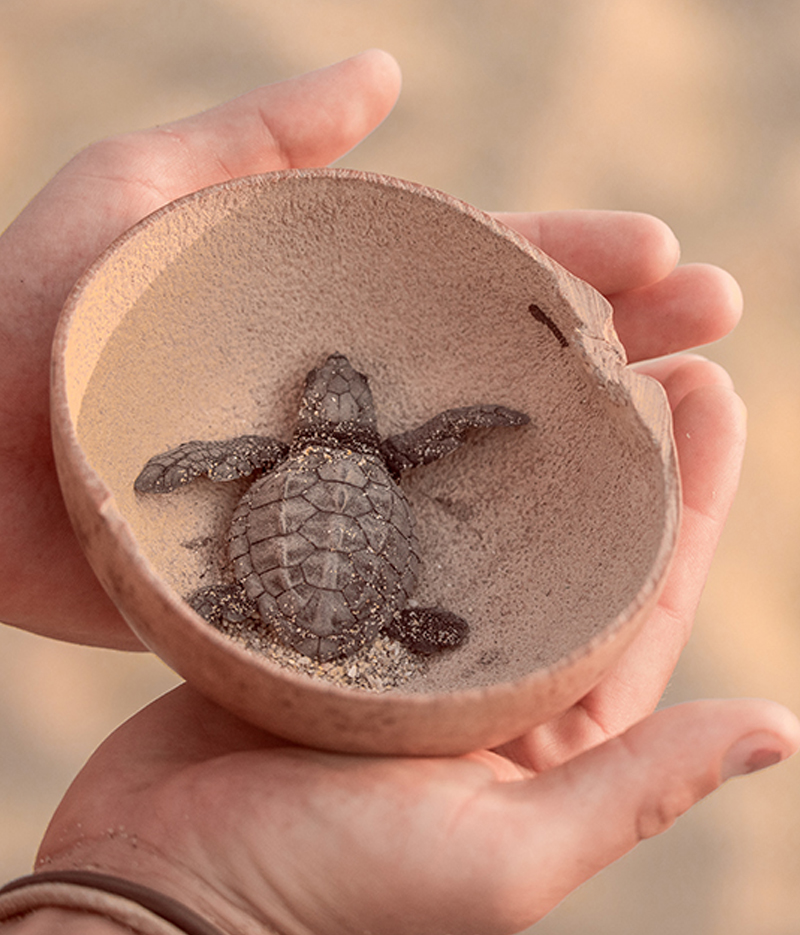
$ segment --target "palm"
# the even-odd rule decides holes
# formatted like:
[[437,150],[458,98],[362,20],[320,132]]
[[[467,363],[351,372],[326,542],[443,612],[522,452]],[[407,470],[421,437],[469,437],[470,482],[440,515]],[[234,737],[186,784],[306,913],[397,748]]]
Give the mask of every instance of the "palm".
[[[474,845],[468,809],[471,801],[505,772],[518,777],[502,758],[483,753],[456,759],[357,758],[302,749],[250,727],[183,687],[154,703],[114,734],[90,761],[60,807],[41,849],[49,864],[68,865],[73,854],[84,859],[77,841],[90,839],[93,857],[113,866],[117,843],[106,838],[105,828],[119,826],[133,830],[141,847],[170,852],[170,861],[192,867],[193,874],[214,876],[218,892],[240,892],[251,915],[274,914],[274,904],[284,905],[295,923],[315,932],[417,932],[449,930],[443,919],[431,928],[446,892],[441,884]],[[193,804],[192,824],[188,828],[183,818],[187,801]],[[243,892],[239,881],[256,874],[251,890]],[[229,854],[221,868],[214,855]],[[275,857],[292,854],[287,866]],[[125,777],[109,784],[108,776]],[[467,906],[467,919],[477,920]]]

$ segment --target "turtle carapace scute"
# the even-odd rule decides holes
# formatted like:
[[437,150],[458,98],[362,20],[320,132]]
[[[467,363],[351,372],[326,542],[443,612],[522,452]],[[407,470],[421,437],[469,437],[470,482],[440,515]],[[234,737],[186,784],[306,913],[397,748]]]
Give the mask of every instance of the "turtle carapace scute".
[[414,652],[426,655],[459,647],[468,637],[469,625],[459,616],[438,608],[414,606],[412,602],[421,562],[411,507],[397,480],[404,471],[437,460],[461,445],[470,429],[519,426],[529,422],[529,416],[499,405],[479,405],[446,410],[415,429],[383,439],[378,436],[375,408],[367,376],[355,370],[345,356],[336,352],[308,373],[295,430],[289,443],[254,435],[219,441],[189,441],[149,460],[134,482],[138,494],[168,493],[202,475],[221,482],[244,477],[254,478],[234,512],[228,536],[229,558],[235,584],[205,587],[186,598],[191,606],[213,625],[253,618],[253,626],[271,628],[280,640],[306,656],[322,661],[353,654],[384,632]]

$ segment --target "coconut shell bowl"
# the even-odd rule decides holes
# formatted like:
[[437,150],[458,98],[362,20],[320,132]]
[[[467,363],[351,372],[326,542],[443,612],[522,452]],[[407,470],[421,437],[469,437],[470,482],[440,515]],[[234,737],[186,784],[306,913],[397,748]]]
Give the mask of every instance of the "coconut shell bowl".
[[[292,741],[333,750],[370,754],[449,755],[501,744],[566,710],[592,688],[631,642],[656,601],[674,550],[679,522],[679,492],[669,410],[659,384],[628,369],[606,300],[515,233],[455,198],[405,181],[347,170],[316,169],[280,172],[238,180],[195,193],[161,209],[120,238],[82,277],[65,307],[55,338],[52,401],[54,447],[63,493],[73,524],[95,573],[139,639],[194,687],[240,717]],[[420,570],[408,605],[446,610],[468,622],[468,636],[458,647],[423,655],[381,632],[359,649],[325,661],[296,650],[260,619],[225,628],[208,622],[184,600],[199,589],[233,582],[229,541],[234,514],[254,477],[217,482],[204,475],[167,493],[142,492],[133,485],[150,458],[193,440],[221,440],[256,434],[289,443],[295,428],[307,373],[338,353],[369,380],[380,439],[395,437],[449,409],[491,404],[526,414],[526,424],[470,429],[458,450],[402,473],[397,483],[415,518]]]

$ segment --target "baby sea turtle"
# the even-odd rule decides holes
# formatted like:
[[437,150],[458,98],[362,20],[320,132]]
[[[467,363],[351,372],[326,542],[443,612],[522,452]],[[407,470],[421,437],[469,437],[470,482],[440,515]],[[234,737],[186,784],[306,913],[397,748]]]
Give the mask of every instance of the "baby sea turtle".
[[405,470],[434,461],[458,447],[470,429],[525,424],[529,416],[497,405],[481,405],[447,410],[413,430],[380,440],[372,394],[366,376],[356,371],[344,355],[336,353],[307,375],[296,428],[289,444],[269,437],[247,436],[221,441],[190,441],[150,459],[133,484],[138,493],[167,493],[204,474],[216,482],[251,476],[255,478],[235,509],[228,538],[230,563],[237,584],[206,587],[187,598],[192,607],[214,625],[252,619],[274,630],[282,641],[308,657],[324,661],[359,651],[382,631],[416,653],[428,654],[463,644],[469,629],[464,619],[442,609],[410,607],[420,564],[412,510],[397,481]]

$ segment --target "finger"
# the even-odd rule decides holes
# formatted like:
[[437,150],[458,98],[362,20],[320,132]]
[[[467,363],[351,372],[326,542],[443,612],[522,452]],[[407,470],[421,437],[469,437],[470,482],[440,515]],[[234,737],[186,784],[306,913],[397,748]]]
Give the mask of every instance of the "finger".
[[534,213],[496,213],[495,217],[524,236],[576,276],[590,283],[605,296],[645,287],[664,279],[674,268],[679,258],[679,242],[668,226],[653,216],[632,212],[574,210]]
[[710,343],[723,337],[735,327],[742,314],[742,294],[736,281],[724,270],[705,264],[689,264],[677,268],[667,277],[655,283],[632,291],[610,294],[609,298],[614,308],[614,325],[631,362],[670,354]]
[[719,368],[707,369],[702,361],[696,361],[695,379],[702,379],[700,371],[713,382],[698,385],[683,396],[674,411],[674,431],[680,467],[683,505],[681,523],[676,553],[656,608],[637,637],[597,693],[584,700],[584,710],[601,723],[606,735],[613,735],[650,712],[658,702],[690,635],[697,608],[728,513],[738,486],[746,436],[746,415],[741,401],[727,384],[727,375]]
[[742,294],[734,279],[721,269],[706,264],[691,264],[675,268],[679,255],[678,241],[667,225],[652,216],[630,212],[592,211],[560,211],[522,214],[498,213],[496,217],[520,233],[575,275],[586,281],[608,298],[614,309],[614,325],[631,361],[653,358],[709,343],[724,336],[736,325],[742,313]]
[[671,410],[675,410],[686,395],[695,389],[705,386],[718,385],[734,392],[733,381],[725,370],[718,364],[698,354],[691,352],[636,364],[631,368],[635,371],[653,377],[662,385],[666,392]]
[[550,768],[622,731],[651,712],[659,700],[688,639],[714,553],[738,485],[746,434],[746,415],[743,405],[731,388],[730,379],[723,369],[701,358],[691,357],[647,365],[648,370],[672,373],[665,383],[677,404],[674,413],[674,431],[682,484],[683,511],[677,547],[659,602],[630,647],[593,691],[555,721],[537,728],[503,748],[503,752],[528,769],[539,770]]
[[494,855],[499,855],[494,877],[503,879],[504,889],[495,895],[519,929],[541,917],[577,886],[634,847],[639,841],[667,830],[679,816],[729,778],[768,766],[793,754],[800,745],[800,724],[791,712],[771,702],[756,700],[694,702],[659,711],[625,733],[552,771],[529,780],[495,785],[485,796],[474,820],[484,823],[483,836]]
[[[400,91],[401,77],[398,64],[389,53],[373,49],[334,65],[251,93],[198,117],[188,118],[173,126],[175,132],[190,137],[193,145],[211,150],[213,160],[224,164],[233,177],[275,167],[276,153],[283,158],[283,168],[325,165],[343,156],[384,120],[394,106]],[[234,141],[249,134],[257,138],[260,123],[267,133],[266,144],[261,153],[255,150],[241,163],[241,149]],[[255,129],[249,129],[255,119]]]
[[[163,203],[202,187],[251,174],[293,167],[323,166],[343,156],[383,121],[396,102],[402,83],[398,64],[389,54],[380,50],[371,50],[331,66],[255,90],[215,108],[168,125],[121,138],[125,145],[132,145],[134,154],[142,152],[149,185],[157,189]],[[102,171],[103,151],[92,154],[97,161],[95,171]]]
[[668,607],[677,617],[686,619],[693,616],[712,558],[738,485],[746,438],[746,413],[743,403],[729,387],[717,382],[693,389],[681,399],[674,412],[674,431],[681,473],[683,508],[682,525],[677,557],[661,598],[660,606]]
[[[298,166],[323,165],[347,152],[388,116],[400,90],[400,73],[395,60],[385,52],[373,50],[332,66],[282,82],[262,87],[213,109],[178,122],[101,141],[80,153],[54,178],[10,228],[15,248],[14,258],[28,294],[44,295],[53,309],[59,309],[79,272],[118,236],[142,218],[167,203],[193,191],[245,175]],[[52,212],[58,211],[60,224],[52,225]]]

